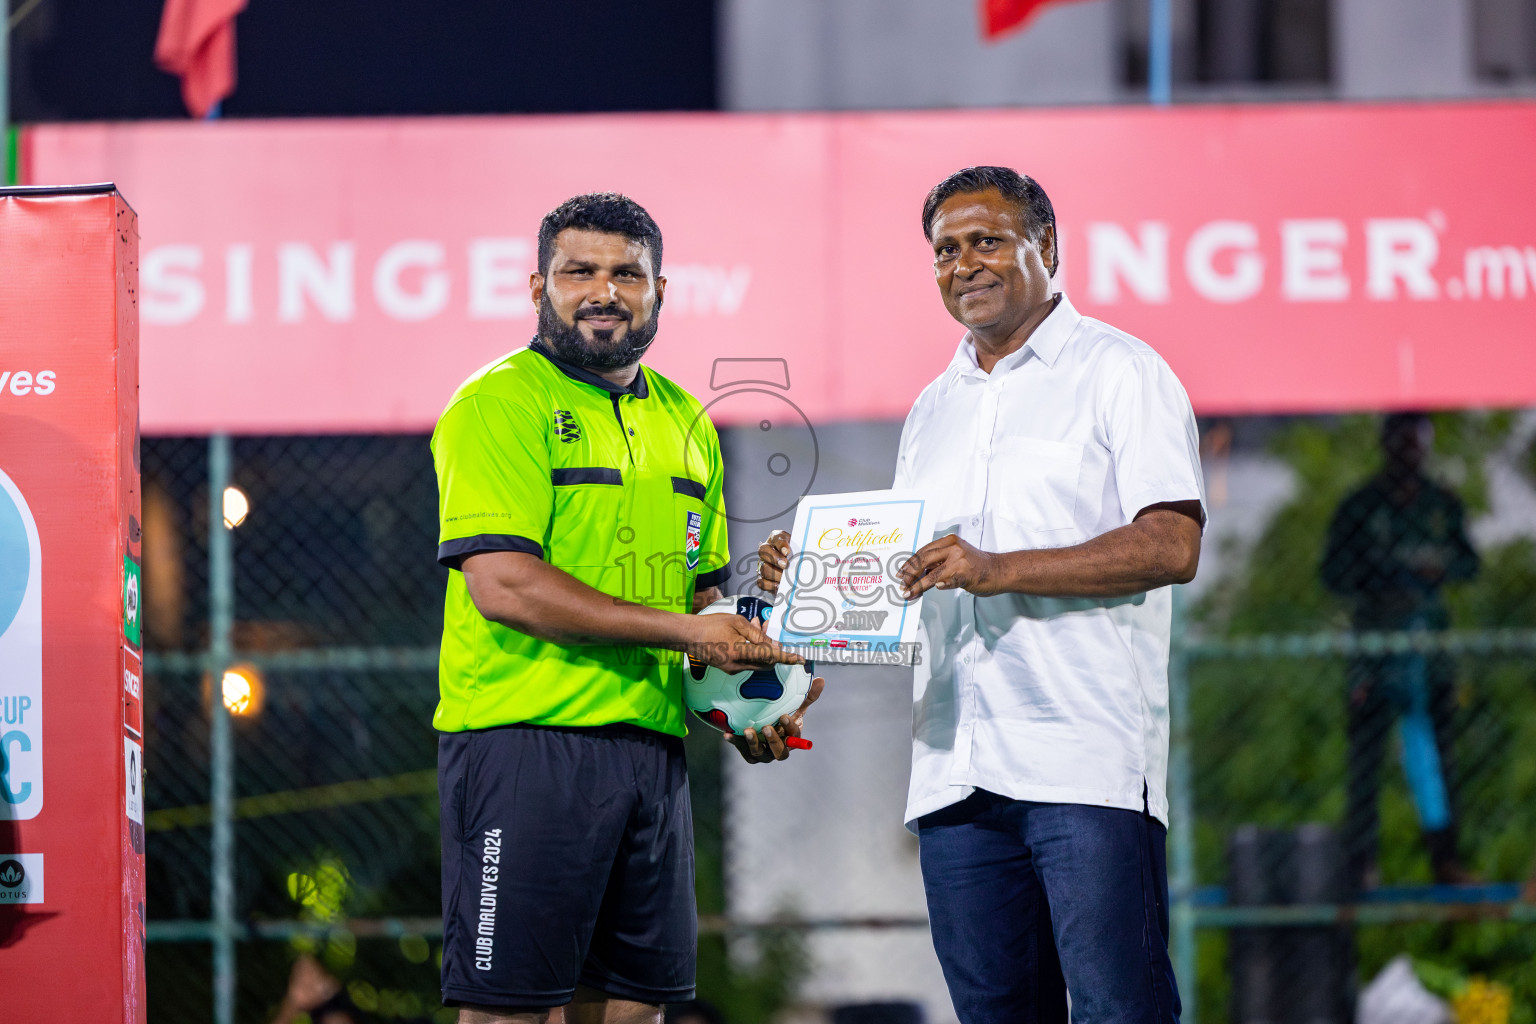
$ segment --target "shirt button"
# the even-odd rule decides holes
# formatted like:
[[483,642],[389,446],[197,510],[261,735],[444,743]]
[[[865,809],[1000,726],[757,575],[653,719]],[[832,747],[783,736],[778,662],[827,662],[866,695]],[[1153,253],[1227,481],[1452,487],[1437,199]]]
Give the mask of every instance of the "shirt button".
[[967,654],[963,656],[962,662],[968,665],[971,661],[971,655]]
[[981,517],[973,517],[971,520],[971,526],[979,526],[981,523]]
[[980,450],[979,454],[982,459],[986,459],[990,458],[990,450],[985,448]]

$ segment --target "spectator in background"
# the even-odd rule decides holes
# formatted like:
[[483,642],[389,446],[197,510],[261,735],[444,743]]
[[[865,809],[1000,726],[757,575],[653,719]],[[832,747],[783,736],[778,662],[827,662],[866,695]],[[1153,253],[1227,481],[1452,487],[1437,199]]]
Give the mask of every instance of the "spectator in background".
[[[1440,592],[1446,583],[1470,579],[1478,570],[1479,560],[1466,535],[1463,505],[1456,495],[1427,477],[1422,468],[1433,438],[1430,420],[1420,412],[1387,415],[1382,427],[1383,469],[1337,508],[1329,529],[1321,576],[1328,589],[1352,603],[1352,626],[1359,631],[1439,631],[1449,626],[1449,615]],[[1454,661],[1446,653],[1413,653],[1355,656],[1348,665],[1348,790],[1344,836],[1352,881],[1362,889],[1377,884],[1378,804],[1381,765],[1391,724],[1399,720],[1405,769],[1436,882],[1453,883],[1468,879],[1459,859],[1449,772],[1456,702]]]

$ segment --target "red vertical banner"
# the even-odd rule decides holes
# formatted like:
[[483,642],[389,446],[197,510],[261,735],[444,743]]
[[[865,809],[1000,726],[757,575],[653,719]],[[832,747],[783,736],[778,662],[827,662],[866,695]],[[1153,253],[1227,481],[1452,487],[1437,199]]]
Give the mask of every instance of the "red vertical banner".
[[0,189],[0,639],[0,971],[6,979],[3,1018],[8,1022],[84,1020],[141,1024],[145,1019],[141,541],[138,451],[137,216],[111,185],[61,189]]

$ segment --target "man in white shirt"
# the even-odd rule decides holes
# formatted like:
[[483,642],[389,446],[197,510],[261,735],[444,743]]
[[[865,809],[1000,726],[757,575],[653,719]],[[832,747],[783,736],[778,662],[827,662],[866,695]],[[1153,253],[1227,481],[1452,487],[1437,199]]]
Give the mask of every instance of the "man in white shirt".
[[[933,937],[956,1010],[964,1024],[1067,1021],[1067,991],[1077,1023],[1177,1021],[1180,1003],[1167,951],[1166,792],[1171,585],[1194,578],[1205,517],[1196,425],[1186,393],[1164,361],[1147,344],[1077,312],[1051,284],[1059,252],[1050,200],[1034,181],[1006,168],[973,166],[935,186],[922,209],[940,294],[951,315],[968,329],[949,366],[916,400],[903,431],[894,486],[924,490],[932,503],[937,534],[901,570],[907,596],[927,593],[922,614],[922,658],[914,676],[914,743],[906,824],[917,832]],[[761,547],[760,587],[775,589],[790,556],[787,536],[777,532]]]

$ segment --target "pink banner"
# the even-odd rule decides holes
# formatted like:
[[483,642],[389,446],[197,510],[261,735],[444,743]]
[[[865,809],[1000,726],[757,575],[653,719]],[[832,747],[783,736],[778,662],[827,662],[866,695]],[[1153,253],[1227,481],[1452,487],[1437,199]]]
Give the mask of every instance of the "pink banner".
[[1006,163],[1036,176],[1054,199],[1063,237],[1062,283],[1080,309],[1144,338],[1168,358],[1205,414],[1536,404],[1536,236],[1536,103],[1396,106],[1317,105],[891,114],[671,115],[85,125],[33,127],[25,137],[26,171],[33,184],[115,180],[140,214],[143,414],[146,433],[428,430],[454,386],[478,366],[527,341],[535,324],[526,293],[539,217],[571,193],[620,189],[648,207],[664,230],[669,293],[652,362],[709,403],[719,423],[740,423],[783,405],[773,384],[731,389],[731,365],[711,378],[715,358],[783,358],[789,366],[789,397],[812,421],[903,417],[919,389],[945,367],[961,332],[940,305],[918,216],[925,192],[948,172],[971,163]]

